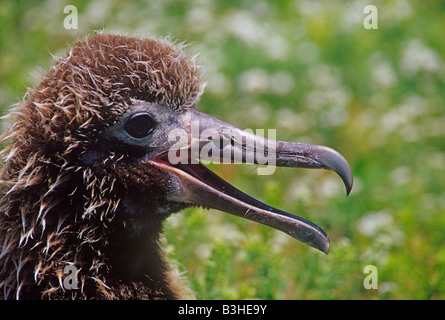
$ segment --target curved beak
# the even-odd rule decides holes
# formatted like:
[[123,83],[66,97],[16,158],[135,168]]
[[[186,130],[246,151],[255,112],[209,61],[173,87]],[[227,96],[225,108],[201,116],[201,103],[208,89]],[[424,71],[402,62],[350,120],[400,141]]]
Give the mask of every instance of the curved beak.
[[[250,163],[266,165],[258,168],[258,173],[263,175],[272,174],[276,166],[283,167],[291,167],[312,168],[332,170],[338,174],[345,184],[347,195],[351,190],[353,183],[353,177],[349,164],[342,155],[333,149],[323,146],[286,142],[265,138],[234,126],[204,113],[196,109],[190,109],[189,116],[184,117],[182,125],[186,131],[173,138],[171,146],[168,150],[147,161],[154,165],[177,176],[180,182],[178,193],[173,200],[180,202],[185,202],[219,210],[232,214],[269,226],[286,233],[298,240],[328,254],[329,248],[329,240],[325,232],[318,226],[302,218],[269,206],[251,197],[232,186],[205,167],[201,162],[209,161],[219,163]],[[182,143],[176,143],[180,138],[186,136]]]

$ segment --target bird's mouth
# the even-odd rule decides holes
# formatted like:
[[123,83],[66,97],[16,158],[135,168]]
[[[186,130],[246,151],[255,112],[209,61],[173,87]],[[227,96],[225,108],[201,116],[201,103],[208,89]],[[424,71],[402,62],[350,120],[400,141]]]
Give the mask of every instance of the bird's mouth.
[[[345,185],[347,194],[351,191],[353,181],[351,169],[346,160],[336,151],[328,147],[271,140],[242,130],[220,120],[210,116],[195,109],[191,115],[191,122],[196,121],[201,124],[200,130],[191,131],[188,141],[184,146],[161,153],[147,161],[164,171],[174,174],[179,180],[178,193],[176,201],[185,202],[230,213],[274,228],[284,232],[296,239],[328,254],[329,248],[329,240],[325,232],[318,226],[302,218],[264,204],[234,187],[211,171],[197,160],[249,163],[265,164],[261,162],[266,154],[271,163],[266,165],[289,167],[320,168],[335,171],[342,179]],[[212,138],[202,132],[211,128]],[[217,147],[208,145],[214,143],[216,138],[219,142]],[[173,157],[181,152],[186,155]],[[261,145],[261,153],[256,149]]]

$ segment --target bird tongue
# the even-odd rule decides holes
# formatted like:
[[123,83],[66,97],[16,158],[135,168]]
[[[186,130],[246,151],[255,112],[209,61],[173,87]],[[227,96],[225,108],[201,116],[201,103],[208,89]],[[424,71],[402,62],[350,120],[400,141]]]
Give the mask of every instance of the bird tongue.
[[[175,174],[181,180],[178,194],[175,201],[191,203],[219,210],[258,222],[284,232],[296,239],[328,254],[329,248],[329,239],[323,230],[316,225],[302,218],[269,206],[251,197],[232,186],[205,167],[200,161],[208,161],[228,163],[246,163],[267,164],[271,169],[277,166],[288,167],[321,168],[335,171],[340,176],[344,183],[348,195],[352,187],[352,173],[348,163],[338,152],[328,147],[279,141],[258,136],[194,109],[191,113],[187,126],[191,129],[187,144],[164,153],[147,161],[163,170]],[[273,172],[265,170],[258,174],[270,174]]]

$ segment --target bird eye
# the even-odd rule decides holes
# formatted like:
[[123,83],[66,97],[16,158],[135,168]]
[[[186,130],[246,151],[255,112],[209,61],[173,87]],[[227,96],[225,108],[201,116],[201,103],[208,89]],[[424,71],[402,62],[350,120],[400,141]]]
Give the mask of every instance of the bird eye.
[[155,124],[154,120],[148,115],[146,114],[139,114],[141,115],[136,115],[132,117],[125,123],[124,128],[126,132],[130,135],[135,138],[142,138],[146,136],[154,130]]

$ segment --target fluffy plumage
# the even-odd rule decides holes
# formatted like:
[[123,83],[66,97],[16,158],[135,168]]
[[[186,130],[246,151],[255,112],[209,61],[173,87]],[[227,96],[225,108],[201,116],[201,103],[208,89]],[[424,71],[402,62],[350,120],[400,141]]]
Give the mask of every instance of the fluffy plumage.
[[[99,162],[88,165],[81,161],[87,151],[102,147],[97,139],[97,134],[113,124],[120,115],[131,106],[134,99],[159,103],[174,109],[177,113],[196,104],[203,90],[200,68],[184,54],[181,46],[174,45],[169,41],[113,35],[99,33],[74,45],[67,55],[57,60],[52,68],[40,81],[36,88],[29,91],[25,99],[11,112],[12,126],[2,137],[7,146],[3,151],[3,167],[1,171],[0,228],[0,297],[5,299],[22,298],[29,299],[52,298],[114,299],[137,298],[152,299],[179,298],[183,292],[176,276],[171,272],[159,246],[161,225],[165,216],[145,213],[156,211],[165,201],[161,195],[169,191],[162,181],[167,178],[159,171],[141,169],[122,152],[111,152]],[[79,290],[64,290],[62,286],[63,268],[71,264],[81,268]],[[145,237],[139,237],[136,232],[127,231],[145,227]],[[172,212],[182,208],[169,208]]]

